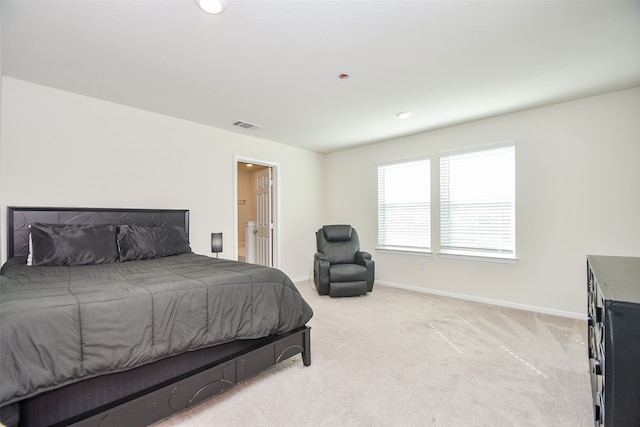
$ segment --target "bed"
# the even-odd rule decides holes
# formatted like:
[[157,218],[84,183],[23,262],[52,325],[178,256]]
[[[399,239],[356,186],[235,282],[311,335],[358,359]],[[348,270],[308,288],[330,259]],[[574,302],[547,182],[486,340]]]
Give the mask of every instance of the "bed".
[[7,224],[8,257],[0,276],[0,419],[6,426],[135,426],[148,425],[209,398],[291,356],[301,354],[304,366],[311,364],[309,319],[314,314],[288,277],[281,270],[194,254],[188,245],[189,211],[183,210],[113,209],[8,207]]

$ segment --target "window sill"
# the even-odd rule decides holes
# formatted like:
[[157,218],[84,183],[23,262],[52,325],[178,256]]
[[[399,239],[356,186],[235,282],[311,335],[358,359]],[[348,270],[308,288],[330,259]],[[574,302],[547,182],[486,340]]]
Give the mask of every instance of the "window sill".
[[399,247],[376,247],[376,252],[390,253],[411,255],[418,256],[429,256],[433,254],[430,249],[407,248]]
[[520,260],[516,257],[511,255],[495,255],[479,254],[456,252],[441,252],[437,254],[442,258],[457,259],[484,262],[490,262],[510,264],[515,264]]

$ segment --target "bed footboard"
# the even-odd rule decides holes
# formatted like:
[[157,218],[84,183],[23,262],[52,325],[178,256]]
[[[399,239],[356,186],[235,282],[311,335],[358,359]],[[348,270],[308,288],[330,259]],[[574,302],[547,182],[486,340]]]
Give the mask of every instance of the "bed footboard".
[[151,424],[178,412],[187,409],[232,387],[272,366],[297,354],[301,353],[304,365],[309,366],[311,362],[310,347],[310,327],[304,327],[277,338],[257,348],[250,349],[243,354],[232,356],[227,360],[196,374],[173,383],[162,385],[158,388],[109,408],[101,408],[99,413],[83,414],[59,424],[78,427],[101,426],[134,427]]

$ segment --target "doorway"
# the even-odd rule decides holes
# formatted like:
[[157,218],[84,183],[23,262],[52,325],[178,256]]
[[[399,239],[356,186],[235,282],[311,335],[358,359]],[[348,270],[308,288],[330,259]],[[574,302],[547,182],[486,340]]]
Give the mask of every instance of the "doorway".
[[279,216],[278,165],[274,163],[260,160],[234,156],[235,216],[235,222],[234,226],[236,238],[235,259],[240,261],[273,267],[279,267]]

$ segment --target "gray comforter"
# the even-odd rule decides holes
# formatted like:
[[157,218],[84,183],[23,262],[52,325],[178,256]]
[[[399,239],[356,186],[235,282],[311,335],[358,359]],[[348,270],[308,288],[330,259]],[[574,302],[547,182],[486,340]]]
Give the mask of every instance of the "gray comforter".
[[123,262],[86,266],[60,267],[30,267],[17,264],[6,269],[0,279],[0,406],[85,378],[125,370],[182,352],[201,348],[238,339],[249,339],[288,332],[304,325],[312,317],[312,311],[287,276],[279,270],[192,254],[184,254],[154,260]]

